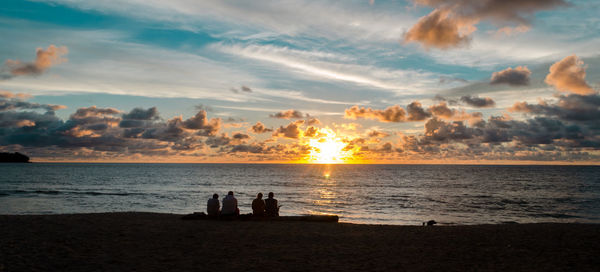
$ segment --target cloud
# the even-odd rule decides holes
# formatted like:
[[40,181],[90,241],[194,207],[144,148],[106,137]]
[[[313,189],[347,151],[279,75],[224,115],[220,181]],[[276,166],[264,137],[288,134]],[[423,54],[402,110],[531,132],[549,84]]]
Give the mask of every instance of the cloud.
[[136,108],[132,109],[129,113],[123,114],[123,119],[142,120],[156,120],[160,118],[159,115],[158,111],[156,107],[152,107],[145,110],[141,108]]
[[261,122],[257,122],[256,124],[251,127],[251,131],[255,133],[264,133],[272,131],[272,129],[266,128]]
[[92,106],[90,107],[77,109],[75,113],[71,114],[73,118],[78,118],[95,117],[105,115],[113,115],[121,113],[119,110],[112,108],[97,108],[96,106]]
[[[316,52],[291,49],[287,47],[279,47],[271,45],[250,45],[246,46],[237,44],[233,45],[219,43],[212,45],[212,48],[221,52],[232,54],[246,58],[268,62],[290,68],[283,71],[297,75],[303,78],[309,77],[312,79],[336,81],[351,83],[363,86],[374,87],[382,90],[396,93],[400,91],[408,92],[412,92],[416,89],[423,89],[423,85],[427,83],[434,83],[433,74],[426,72],[414,70],[401,70],[385,69],[370,65],[360,65],[353,61],[348,60],[346,56],[322,52]],[[281,68],[276,71],[282,71]]]
[[63,46],[58,47],[51,45],[45,50],[42,48],[37,48],[36,53],[36,59],[32,62],[22,62],[18,60],[10,60],[10,59],[5,62],[5,67],[9,70],[10,74],[7,78],[14,76],[31,75],[39,75],[46,71],[50,67],[67,61],[67,59],[61,57],[69,52],[68,51],[67,47]]
[[441,49],[446,49],[463,46],[469,43],[472,33],[477,30],[476,25],[484,19],[502,27],[503,32],[509,32],[513,25],[516,30],[523,31],[529,28],[531,16],[538,11],[547,10],[567,5],[563,0],[523,0],[519,1],[489,0],[474,1],[466,0],[412,0],[418,5],[430,6],[435,9],[421,19],[404,34],[404,42],[418,42],[427,48],[433,47]]
[[315,137],[319,133],[319,129],[313,126],[308,126],[304,132],[303,136],[306,137]]
[[408,116],[407,120],[410,121],[421,121],[431,117],[431,113],[428,112],[423,109],[421,103],[415,101],[415,102],[410,103],[407,107]]
[[240,92],[240,90],[244,92],[252,93],[252,89],[246,86],[241,86],[241,88],[240,89],[234,88],[229,89],[234,93],[236,93],[236,94]]
[[311,118],[307,120],[307,125],[320,125],[322,124],[320,120],[316,118]]
[[439,104],[430,106],[428,110],[435,116],[444,118],[445,119],[449,119],[454,116],[455,112],[455,111],[451,109],[447,106],[446,102],[440,102]]
[[215,135],[219,130],[221,126],[221,118],[213,118],[208,120],[206,111],[201,110],[194,116],[182,122],[184,128],[195,130],[199,130],[198,135],[204,136],[208,136]]
[[296,139],[300,138],[302,135],[302,131],[300,128],[304,123],[306,121],[302,120],[298,120],[298,121],[291,122],[291,123],[284,127],[285,126],[281,126],[272,134],[274,135],[272,136],[289,138]]
[[504,70],[498,72],[494,72],[490,80],[490,84],[508,84],[512,86],[522,86],[529,85],[531,72],[527,67],[519,66],[513,69],[509,67]]
[[60,105],[46,104],[42,104],[24,101],[23,99],[27,99],[31,97],[30,95],[22,94],[14,94],[8,91],[0,92],[0,111],[16,110],[16,109],[20,110],[33,109],[40,109],[48,111],[54,111],[67,108],[66,106]]
[[481,98],[476,96],[463,96],[459,99],[463,102],[471,106],[479,108],[491,107],[495,106],[495,101],[489,97],[485,97]]
[[448,120],[461,121],[468,121],[472,124],[476,124],[482,119],[483,115],[479,112],[467,113],[463,109],[459,109],[449,108],[446,102],[440,102],[439,104],[433,105],[428,108],[428,111],[435,117],[436,117]]
[[368,138],[369,137],[376,138],[382,138],[390,136],[390,134],[380,131],[376,130],[372,130],[367,133]]
[[273,118],[286,119],[298,119],[306,117],[310,116],[307,114],[305,115],[301,112],[297,110],[294,110],[290,109],[290,110],[278,112],[279,113],[268,115]]
[[573,93],[583,95],[587,95],[596,93],[585,80],[586,74],[586,68],[583,61],[579,59],[575,54],[570,56],[566,57],[560,61],[553,64],[549,69],[550,73],[546,76],[545,81],[548,84],[553,86],[560,91]]
[[0,90],[0,98],[7,99],[14,99],[25,100],[30,98],[33,96],[26,94],[20,93],[16,93],[16,94],[9,91],[6,91]]
[[158,111],[156,107],[152,107],[147,109],[137,108],[133,109],[128,113],[122,115],[123,120],[119,123],[119,127],[126,128],[143,127],[155,120],[158,120],[160,117]]
[[518,112],[556,118],[567,121],[596,121],[600,120],[600,95],[596,94],[590,95],[582,95],[572,94],[567,96],[559,96],[559,101],[555,104],[551,104],[547,102],[543,101],[538,104],[530,104],[526,102],[517,102],[511,108],[507,109],[512,112]]
[[423,17],[405,34],[404,39],[405,42],[420,42],[427,48],[434,47],[442,49],[446,49],[454,47],[466,45],[470,41],[469,32],[461,31],[461,27],[468,25],[468,22],[463,22],[460,18],[458,19],[451,17],[452,13],[448,10],[440,10],[436,9],[429,14]]
[[361,107],[355,105],[355,106],[345,110],[344,118],[356,120],[361,118],[368,119],[374,119],[378,120],[382,122],[404,122],[406,119],[406,114],[405,110],[397,105],[391,106],[383,110],[377,110],[369,108]]

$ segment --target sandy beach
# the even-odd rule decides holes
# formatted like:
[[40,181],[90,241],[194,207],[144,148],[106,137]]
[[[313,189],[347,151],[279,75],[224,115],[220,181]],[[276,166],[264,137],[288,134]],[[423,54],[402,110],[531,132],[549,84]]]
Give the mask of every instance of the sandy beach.
[[258,222],[181,220],[181,215],[144,213],[105,213],[100,214],[46,215],[0,215],[0,271],[277,271],[384,271],[487,270],[504,271],[511,270],[546,271],[550,270],[589,271],[600,269],[600,224],[522,224],[424,227],[420,226],[396,226],[306,222]]

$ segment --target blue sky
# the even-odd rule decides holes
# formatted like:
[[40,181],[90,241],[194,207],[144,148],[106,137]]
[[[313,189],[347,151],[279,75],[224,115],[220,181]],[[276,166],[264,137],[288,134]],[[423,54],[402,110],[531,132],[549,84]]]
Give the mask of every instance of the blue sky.
[[[391,135],[369,147],[387,142],[395,146],[401,145],[401,136],[423,136],[425,120],[418,122],[402,122],[364,118],[349,119],[345,111],[354,106],[380,110],[397,105],[404,108],[416,100],[425,108],[441,103],[436,95],[444,97],[449,105],[468,114],[481,111],[483,120],[493,116],[509,116],[515,120],[526,120],[533,116],[506,110],[518,102],[537,103],[542,100],[560,104],[557,87],[544,82],[551,65],[574,54],[584,63],[587,84],[596,91],[600,82],[600,3],[596,1],[570,1],[523,12],[495,16],[454,14],[467,34],[468,42],[448,48],[428,46],[423,41],[407,42],[405,36],[422,19],[437,11],[452,10],[452,5],[463,5],[465,1],[408,1],[183,1],[131,1],[117,0],[95,1],[62,0],[50,1],[27,1],[5,0],[0,8],[0,60],[33,61],[37,49],[54,45],[69,48],[62,61],[35,75],[16,76],[0,81],[0,90],[33,95],[27,101],[42,104],[59,104],[67,107],[56,111],[56,116],[65,121],[79,108],[94,106],[101,108],[115,108],[124,113],[136,108],[157,107],[163,122],[179,115],[186,119],[196,115],[199,109],[206,109],[209,118],[221,118],[224,124],[218,134],[247,133],[246,129],[258,121],[273,129],[290,124],[294,120],[268,117],[278,112],[296,110],[320,120],[320,127],[342,129],[342,124],[355,123],[361,128],[352,132],[340,131],[360,138],[373,129]],[[490,84],[492,73],[524,65],[531,72],[526,85]],[[481,109],[468,104],[451,104],[463,96],[489,97],[495,104]],[[244,144],[273,144],[270,134],[251,135]],[[597,131],[591,130],[585,140],[597,140]],[[597,149],[587,147],[590,156],[598,156]],[[498,30],[510,26],[510,35]],[[201,151],[218,155],[214,148]],[[286,139],[275,139],[287,144]],[[17,148],[28,148],[20,143]]]

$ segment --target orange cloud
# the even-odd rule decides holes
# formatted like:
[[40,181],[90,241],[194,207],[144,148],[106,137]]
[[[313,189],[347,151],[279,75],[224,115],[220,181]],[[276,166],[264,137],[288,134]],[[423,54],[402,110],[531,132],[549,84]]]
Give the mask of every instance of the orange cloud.
[[[288,119],[299,119],[304,117],[304,113],[303,115],[301,111],[295,110],[290,109],[290,110],[279,112],[278,113],[269,115],[269,116],[273,118]],[[308,117],[308,114],[305,115]]]
[[261,122],[257,122],[256,124],[252,126],[250,130],[255,133],[264,133],[272,131],[272,129],[266,128]]
[[355,106],[345,110],[344,118],[356,120],[361,118],[370,119],[374,119],[378,120],[382,122],[401,122],[405,121],[406,114],[405,110],[397,105],[391,106],[383,110],[376,110],[369,108],[359,107],[355,105]]
[[31,75],[37,75],[41,74],[46,71],[50,67],[67,61],[67,59],[61,57],[69,52],[68,51],[67,47],[63,46],[58,47],[51,45],[45,50],[42,48],[38,48],[36,51],[36,57],[35,61],[31,62],[22,62],[18,60],[7,60],[5,64],[8,68],[12,76]]
[[418,5],[433,7],[433,11],[419,20],[404,36],[404,42],[418,42],[427,48],[432,47],[444,49],[466,45],[471,39],[470,34],[477,30],[476,25],[483,20],[488,20],[498,25],[507,25],[499,30],[504,33],[523,32],[528,30],[530,23],[529,19],[535,12],[566,5],[563,0],[522,0],[518,1],[492,0],[471,1],[467,0],[412,0]]
[[586,75],[586,68],[583,61],[579,59],[575,54],[570,56],[566,57],[560,61],[553,64],[549,69],[550,73],[546,76],[545,81],[548,84],[553,86],[560,91],[573,93],[583,95],[587,95],[596,93],[596,91],[592,89],[590,85],[586,83],[585,79]]

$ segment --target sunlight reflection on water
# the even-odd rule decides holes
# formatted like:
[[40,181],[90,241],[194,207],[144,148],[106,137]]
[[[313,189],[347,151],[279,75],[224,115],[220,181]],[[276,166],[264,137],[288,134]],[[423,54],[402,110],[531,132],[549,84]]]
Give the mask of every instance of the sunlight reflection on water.
[[265,194],[272,191],[282,207],[280,215],[317,214],[337,214],[342,222],[389,224],[417,224],[430,219],[449,224],[464,224],[514,222],[600,222],[600,167],[558,166],[475,166],[453,165],[255,165],[233,164],[45,164],[38,163],[23,165],[0,165],[0,214],[71,213],[84,212],[137,211],[188,213],[204,210],[207,199],[214,193],[224,196],[229,189],[235,192],[242,214],[251,212],[250,203],[259,191]]

